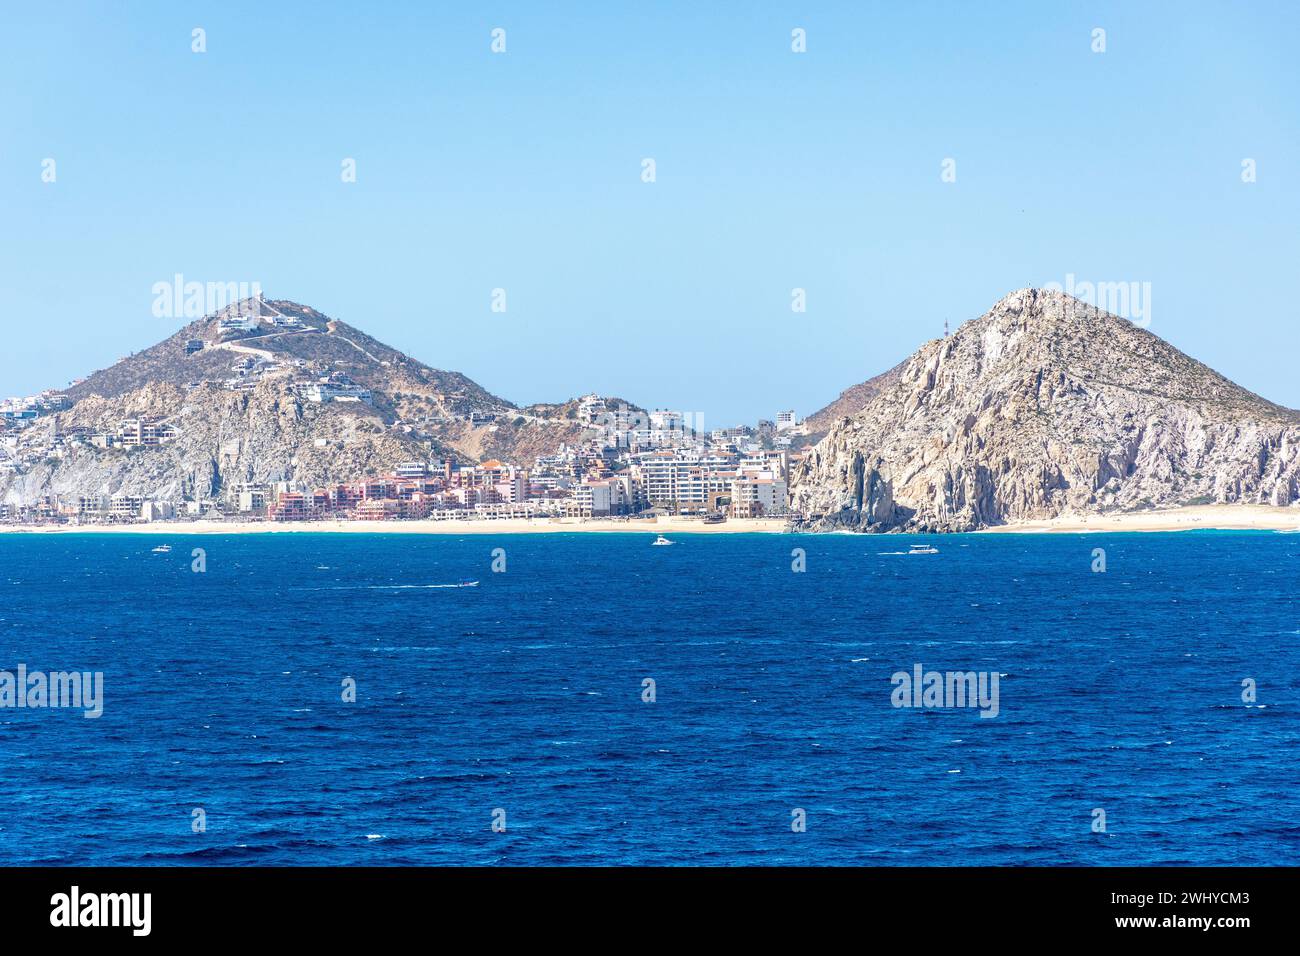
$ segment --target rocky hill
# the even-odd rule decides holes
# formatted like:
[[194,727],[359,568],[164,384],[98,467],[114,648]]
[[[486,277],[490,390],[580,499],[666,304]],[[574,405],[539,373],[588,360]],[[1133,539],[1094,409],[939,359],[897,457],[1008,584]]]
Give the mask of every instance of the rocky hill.
[[111,399],[91,394],[51,422],[36,425],[30,439],[40,441],[44,430],[52,428],[65,433],[114,432],[121,420],[138,416],[167,421],[177,436],[156,446],[97,448],[81,442],[64,442],[61,457],[36,461],[0,482],[0,498],[13,503],[31,503],[48,494],[74,503],[79,495],[132,495],[163,501],[223,500],[242,482],[261,484],[294,479],[314,487],[389,472],[398,461],[428,458],[433,451],[451,452],[389,428],[380,414],[364,405],[320,404],[308,403],[281,382],[265,381],[248,391],[235,392],[208,385],[187,391],[169,383],[151,384]]
[[[204,381],[221,382],[232,377],[232,364],[242,359],[266,360],[298,368],[306,375],[335,373],[345,375],[364,387],[383,393],[385,398],[427,399],[426,411],[450,417],[509,411],[514,405],[491,394],[461,373],[434,369],[374,339],[358,329],[299,304],[282,300],[242,300],[219,312],[192,322],[157,344],[93,374],[64,392],[74,402],[90,395],[112,398],[148,385],[167,383],[178,386]],[[222,321],[254,314],[253,328],[222,330]],[[189,342],[203,346],[191,352]]]
[[948,337],[927,343],[887,379],[858,413],[840,420],[792,473],[792,504],[809,528],[960,531],[1072,512],[1100,512],[1208,502],[1290,505],[1300,500],[1300,413],[1276,405],[1240,387],[1142,328],[1059,292],[1025,289],[1010,295]]
[[[187,325],[154,346],[87,377],[62,393],[72,407],[8,434],[10,443],[0,453],[0,503],[31,505],[47,494],[72,502],[80,495],[132,495],[164,501],[228,500],[235,486],[294,480],[312,487],[387,473],[401,461],[449,458],[472,462],[497,458],[524,466],[564,444],[575,445],[596,434],[590,423],[572,414],[577,402],[521,408],[492,394],[461,373],[432,368],[346,324],[295,302],[257,299],[243,301]],[[117,434],[123,422],[137,417],[168,426],[169,437],[157,445],[98,447],[97,438]],[[321,400],[320,389],[336,389],[341,398]]]

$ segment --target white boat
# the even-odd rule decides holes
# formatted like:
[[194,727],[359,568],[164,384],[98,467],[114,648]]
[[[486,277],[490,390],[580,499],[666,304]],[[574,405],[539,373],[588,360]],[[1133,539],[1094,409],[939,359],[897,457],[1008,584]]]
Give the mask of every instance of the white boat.
[[665,546],[676,543],[660,534],[652,544],[654,546]]
[[163,544],[156,547],[152,549],[152,553],[169,553],[172,549],[171,545],[167,544]]
[[935,554],[939,553],[938,549],[927,543],[912,544],[908,553],[910,555]]
[[475,587],[479,585],[479,581],[477,580],[463,579],[458,582],[457,587]]

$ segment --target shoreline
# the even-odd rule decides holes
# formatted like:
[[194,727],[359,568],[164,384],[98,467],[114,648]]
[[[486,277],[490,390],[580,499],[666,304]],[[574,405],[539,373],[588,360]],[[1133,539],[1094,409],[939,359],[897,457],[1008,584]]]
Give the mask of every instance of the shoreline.
[[704,524],[699,518],[661,517],[654,520],[645,519],[625,521],[616,519],[541,518],[375,521],[312,521],[290,522],[248,521],[159,521],[147,523],[114,525],[54,525],[0,526],[0,533],[64,534],[79,533],[180,535],[203,534],[361,533],[462,535],[467,534],[598,533],[658,534],[663,533],[780,533],[787,527],[785,518],[749,518],[731,519],[719,524]]
[[1049,519],[1023,521],[981,530],[974,533],[987,534],[1145,532],[1149,533],[1200,530],[1242,531],[1290,531],[1300,529],[1300,508],[1249,504],[1222,505],[1214,504],[1111,514],[1065,515]]
[[[661,516],[656,519],[625,520],[605,518],[531,518],[450,520],[269,522],[265,521],[169,521],[116,525],[0,525],[0,534],[143,534],[166,535],[346,533],[398,534],[531,534],[535,533],[718,534],[752,533],[781,534],[788,526],[785,518],[731,518],[720,524],[706,524],[695,518]],[[1208,505],[1102,515],[1063,515],[1054,518],[1022,521],[960,534],[1154,533],[1199,530],[1288,532],[1300,530],[1300,508],[1245,505]],[[824,532],[795,531],[799,534],[856,534],[843,528]]]

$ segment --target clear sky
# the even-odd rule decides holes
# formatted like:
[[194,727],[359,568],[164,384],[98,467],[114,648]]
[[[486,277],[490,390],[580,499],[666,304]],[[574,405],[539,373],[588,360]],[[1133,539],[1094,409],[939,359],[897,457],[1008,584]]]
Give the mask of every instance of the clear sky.
[[[269,298],[292,298],[348,322],[436,367],[459,370],[515,403],[562,399],[593,390],[649,405],[701,412],[710,427],[818,408],[837,395],[1019,287],[1075,281],[1150,283],[1150,330],[1275,402],[1300,407],[1300,307],[1294,287],[1300,256],[1300,13],[1295,2],[1209,3],[237,3],[208,3],[5,4],[0,44],[0,396],[60,386],[163,338],[182,322],[152,315],[153,285],[180,273],[193,282],[259,282]],[[807,312],[791,312],[791,289],[806,289]],[[506,289],[506,313],[491,312],[492,289]],[[792,29],[805,29],[807,53],[791,52]],[[506,53],[491,52],[491,30],[505,29]],[[206,30],[206,53],[191,52],[193,28]],[[343,159],[356,160],[356,182],[342,182]],[[654,158],[656,181],[642,182],[642,159]],[[1243,159],[1255,160],[1256,182],[1242,182]],[[1105,53],[1093,53],[1095,27],[1105,29]],[[53,158],[56,181],[42,182],[43,160]],[[941,177],[947,158],[955,160],[956,182]]]

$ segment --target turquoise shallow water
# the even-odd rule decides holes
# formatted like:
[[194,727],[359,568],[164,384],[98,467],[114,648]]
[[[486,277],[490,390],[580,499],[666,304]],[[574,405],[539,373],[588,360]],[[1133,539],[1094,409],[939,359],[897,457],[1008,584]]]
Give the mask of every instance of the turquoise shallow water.
[[[651,535],[392,536],[319,534],[171,537],[172,553],[151,553],[161,537],[126,535],[0,535],[0,669],[103,671],[103,717],[56,709],[0,709],[0,863],[13,864],[207,863],[212,864],[1296,864],[1300,846],[1297,693],[1300,688],[1300,535],[1195,532],[1163,535],[935,536],[936,556],[887,555],[921,539],[895,536],[678,535],[674,548],[650,548]],[[895,709],[890,675],[917,665],[1000,674],[998,717],[971,708]],[[1259,707],[1241,701],[1244,678],[1257,682]],[[191,572],[191,548],[206,549],[206,573]],[[494,548],[505,548],[506,573],[490,571]],[[806,551],[806,572],[792,572],[792,548]],[[1106,573],[1090,571],[1097,547],[1106,549]],[[1092,833],[1095,808],[1105,810],[1107,833]],[[806,811],[806,833],[790,829],[794,809]],[[340,699],[347,677],[356,680],[356,702]],[[206,831],[192,832],[194,809],[206,812]],[[655,702],[642,701],[644,678],[655,680]],[[492,831],[495,809],[505,810],[505,833]],[[437,587],[477,578],[478,588]]]

